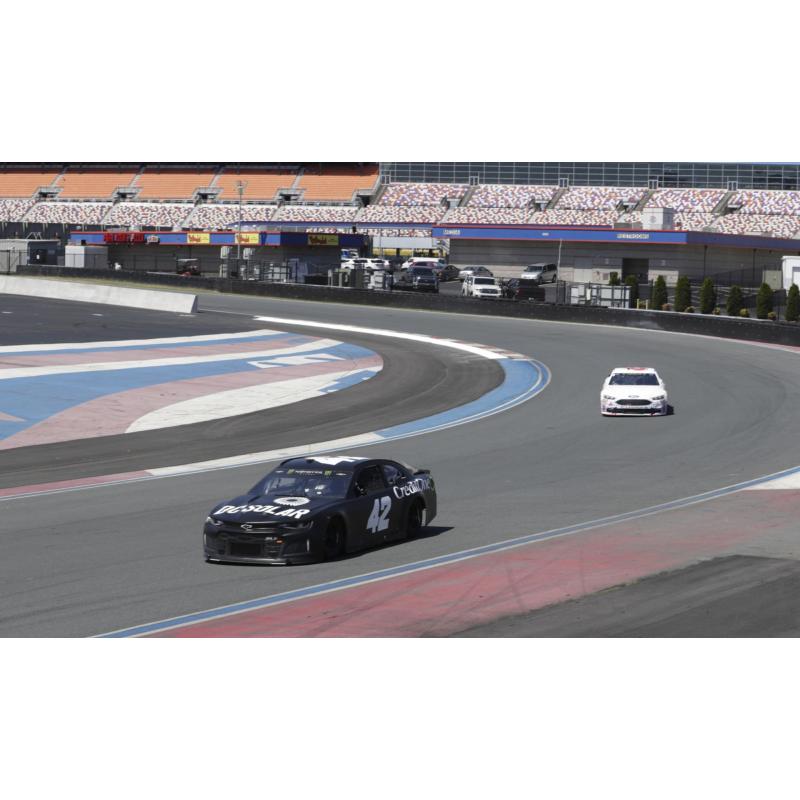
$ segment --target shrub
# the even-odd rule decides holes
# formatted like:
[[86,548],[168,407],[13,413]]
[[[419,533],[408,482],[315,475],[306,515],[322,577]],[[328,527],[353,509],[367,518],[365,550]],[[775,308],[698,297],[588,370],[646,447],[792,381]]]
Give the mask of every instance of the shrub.
[[786,321],[797,322],[800,318],[800,289],[794,282],[789,289],[787,295],[787,299],[785,315]]
[[715,315],[719,315],[721,314],[721,310],[719,306],[717,306],[713,309],[712,314]]
[[773,308],[774,291],[767,283],[762,283],[757,295],[756,302],[756,315],[758,319],[766,319]]
[[664,303],[663,305],[662,303],[661,310],[664,311],[670,311],[672,310],[672,306],[668,303]]
[[674,305],[675,311],[683,312],[691,302],[691,285],[688,276],[680,276],[677,281],[675,290]]
[[609,276],[609,286],[616,286],[620,285],[620,280],[619,275],[616,271],[612,271]]
[[775,311],[769,311],[767,315],[767,319],[771,321],[777,321],[777,315]]
[[700,292],[700,312],[703,314],[707,314],[711,313],[716,304],[716,293],[713,282],[711,278],[706,278],[702,284]]
[[730,290],[726,305],[726,311],[727,315],[732,316],[740,315],[740,312],[743,307],[743,297],[741,288],[737,285],[733,285]]
[[695,307],[693,306],[687,306],[684,310],[685,313],[695,313]]
[[739,311],[739,315],[740,317],[749,318],[750,314],[749,310],[745,308],[741,308]]
[[652,309],[663,309],[663,307],[668,301],[668,296],[665,277],[661,274],[656,280],[652,288],[650,305]]
[[629,299],[631,308],[638,308],[639,294],[639,285],[637,276],[633,275],[628,275],[625,280],[625,284],[629,287]]

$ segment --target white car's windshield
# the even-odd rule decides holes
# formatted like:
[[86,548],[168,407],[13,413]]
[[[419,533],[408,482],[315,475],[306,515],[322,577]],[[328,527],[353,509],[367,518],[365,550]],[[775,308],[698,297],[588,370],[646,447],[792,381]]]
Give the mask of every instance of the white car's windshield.
[[655,374],[649,373],[621,373],[611,376],[610,385],[648,386],[656,386],[660,384]]
[[494,285],[494,278],[475,278],[474,282],[476,286],[477,285]]

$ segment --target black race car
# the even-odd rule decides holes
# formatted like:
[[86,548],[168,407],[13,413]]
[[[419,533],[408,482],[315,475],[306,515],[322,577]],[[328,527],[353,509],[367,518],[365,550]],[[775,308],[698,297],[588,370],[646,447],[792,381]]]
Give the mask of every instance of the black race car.
[[206,561],[262,564],[296,564],[329,559],[394,540],[412,537],[435,517],[437,509],[435,484],[428,470],[415,469],[394,461],[343,456],[295,457],[283,462],[245,494],[217,505],[207,517],[204,528],[204,550]]

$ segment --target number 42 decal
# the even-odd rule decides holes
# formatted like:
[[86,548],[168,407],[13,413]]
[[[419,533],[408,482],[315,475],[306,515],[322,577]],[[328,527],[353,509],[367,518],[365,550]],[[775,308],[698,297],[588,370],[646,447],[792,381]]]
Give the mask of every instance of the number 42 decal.
[[389,521],[388,517],[391,507],[392,502],[390,496],[385,496],[380,498],[376,498],[371,512],[367,522],[367,529],[373,533],[386,530],[389,526]]

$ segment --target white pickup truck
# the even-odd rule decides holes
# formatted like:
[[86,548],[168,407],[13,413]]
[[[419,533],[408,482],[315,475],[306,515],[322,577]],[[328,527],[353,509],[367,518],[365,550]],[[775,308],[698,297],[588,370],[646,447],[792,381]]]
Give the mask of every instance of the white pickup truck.
[[502,295],[502,290],[493,277],[477,276],[469,276],[464,279],[462,286],[462,296],[483,299],[500,299]]

